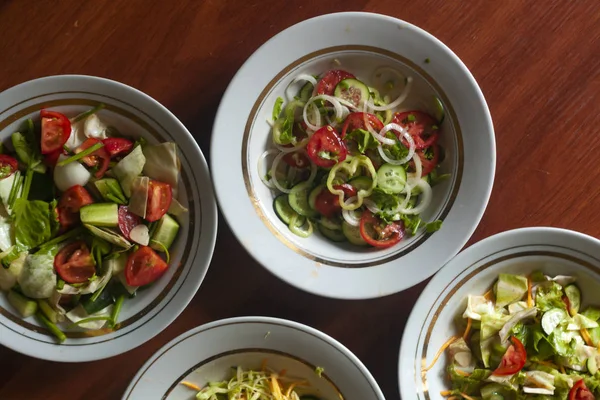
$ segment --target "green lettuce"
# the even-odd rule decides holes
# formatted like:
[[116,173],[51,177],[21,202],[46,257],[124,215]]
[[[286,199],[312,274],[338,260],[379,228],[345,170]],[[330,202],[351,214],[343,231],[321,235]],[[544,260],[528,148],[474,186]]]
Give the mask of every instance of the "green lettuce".
[[482,386],[487,384],[483,381],[491,375],[491,371],[483,369],[476,369],[468,376],[459,375],[456,370],[456,366],[452,364],[447,369],[451,380],[453,389],[461,393],[469,395],[478,395]]
[[18,278],[18,282],[23,293],[27,296],[35,299],[46,298],[50,297],[55,289],[57,280],[54,268],[54,257],[50,255],[45,254],[37,255],[28,255]]
[[556,308],[560,308],[566,310],[566,303],[562,300],[563,294],[562,286],[554,282],[548,282],[543,284],[539,285],[535,298],[535,302],[536,306],[540,311],[545,312],[551,309]]
[[293,134],[293,131],[295,119],[295,111],[297,107],[303,107],[304,103],[300,101],[296,100],[286,106],[282,116],[276,120],[273,126],[273,139],[275,143],[282,145],[295,144],[295,138]]
[[276,121],[281,113],[282,107],[284,101],[282,97],[278,97],[275,102],[274,105],[272,113],[272,120],[275,121]]
[[589,307],[588,307],[583,311],[580,314],[594,321],[596,321],[600,320],[600,309],[592,306],[591,306]]
[[16,199],[13,209],[15,232],[15,241],[20,250],[28,250],[36,247],[46,242],[52,238],[56,231],[57,223],[55,212],[49,203],[38,200],[30,201],[23,199]]
[[19,160],[23,164],[28,168],[40,173],[46,173],[46,166],[42,163],[42,159],[39,140],[34,131],[34,125],[32,120],[28,119],[23,130],[25,133],[16,132],[11,135],[11,141]]
[[357,145],[359,152],[363,154],[369,149],[376,149],[379,143],[373,137],[369,131],[362,129],[357,129],[346,135],[346,140],[353,140]]

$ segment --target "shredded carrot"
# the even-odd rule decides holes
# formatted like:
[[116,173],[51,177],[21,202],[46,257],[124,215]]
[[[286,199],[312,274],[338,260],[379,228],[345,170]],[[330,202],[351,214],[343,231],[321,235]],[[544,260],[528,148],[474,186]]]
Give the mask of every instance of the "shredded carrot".
[[440,394],[441,396],[446,397],[452,394],[452,391],[448,390],[444,390],[446,391],[441,391]]
[[298,381],[300,382],[295,382],[291,383],[287,390],[285,395],[286,397],[290,397],[291,394],[293,389],[297,386],[303,386],[309,384],[305,381]]
[[531,308],[533,306],[532,291],[532,282],[530,277],[528,277],[527,280],[527,286],[528,284],[527,293],[527,304],[528,308]]
[[287,371],[286,369],[282,369],[279,374],[280,377],[282,377],[286,375]]
[[582,328],[580,331],[581,334],[584,340],[588,346],[592,346],[593,347],[594,345],[590,336],[586,328]]
[[271,387],[273,394],[274,398],[278,400],[282,398],[281,388],[277,379],[274,375],[271,375]]
[[455,368],[454,371],[459,375],[467,377],[471,375],[471,374],[465,371],[460,370]]
[[452,396],[447,399],[448,400],[456,400],[459,398],[456,396]]
[[460,393],[461,396],[466,400],[474,400],[473,398],[469,396],[464,393]]
[[560,370],[562,374],[565,374],[566,372],[563,366],[561,364],[560,366]]
[[469,318],[467,320],[467,325],[464,333],[462,337],[465,340],[467,340],[469,334],[472,326],[472,320],[473,319]]
[[201,389],[200,387],[195,384],[186,381],[182,381],[181,384],[191,389],[196,391],[200,391]]
[[263,359],[261,363],[261,369],[262,371],[266,371],[267,367],[267,359]]
[[422,369],[423,373],[431,369],[435,364],[439,358],[448,347],[454,342],[460,338],[458,336],[454,336],[447,340],[449,341],[444,343],[440,349],[439,349],[432,362],[428,367]]
[[491,300],[493,292],[493,288],[489,290],[484,294],[484,296],[487,300]]

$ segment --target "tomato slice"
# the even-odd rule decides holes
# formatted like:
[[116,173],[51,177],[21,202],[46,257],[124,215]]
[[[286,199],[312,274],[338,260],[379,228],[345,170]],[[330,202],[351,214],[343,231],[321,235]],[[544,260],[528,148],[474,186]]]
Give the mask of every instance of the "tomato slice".
[[[403,126],[408,132],[414,140],[416,149],[423,149],[436,143],[439,136],[439,128],[435,119],[428,114],[420,111],[415,110],[397,113],[394,117],[392,122]],[[399,135],[399,137],[404,143],[405,141]]]
[[46,165],[53,168],[55,167],[61,154],[63,154],[64,153],[59,150],[45,155],[43,160]]
[[310,167],[310,161],[304,153],[300,152],[291,152],[284,155],[282,159],[290,166],[295,168],[302,169]]
[[525,348],[519,339],[513,336],[510,338],[512,343],[506,351],[497,369],[493,371],[492,375],[501,376],[511,375],[520,371],[525,365],[527,357]]
[[142,223],[141,218],[137,215],[131,212],[127,206],[119,206],[118,213],[118,224],[121,231],[126,238],[130,240],[130,233],[133,228],[138,225]]
[[80,185],[75,185],[65,191],[58,201],[57,210],[59,222],[64,231],[81,222],[79,212],[83,206],[93,203],[93,199],[85,188]]
[[[422,172],[421,176],[423,177],[427,175],[432,172],[434,168],[438,165],[439,161],[439,154],[440,150],[438,145],[434,145],[426,149],[416,150],[416,153],[419,157],[421,161],[422,167]],[[414,162],[410,160],[410,165],[414,170]]]
[[169,209],[172,199],[172,189],[169,184],[154,180],[150,180],[149,183],[146,216],[146,220],[152,222],[160,219]]
[[[102,147],[92,153],[88,156],[82,158],[83,162],[90,167],[96,167],[97,169],[94,176],[99,179],[104,175],[109,166],[110,160],[110,156],[105,148]],[[98,143],[102,143],[102,141],[98,139],[94,138],[87,138],[75,151],[76,154]]]
[[[318,212],[323,215],[329,218],[330,217],[341,210],[341,208],[338,195],[330,192],[326,187],[317,195],[315,202],[315,207]],[[340,185],[334,185],[333,188],[340,190],[344,190],[345,198],[349,198],[357,195],[357,190],[350,184],[345,183]]]
[[569,400],[595,400],[595,397],[591,391],[587,387],[583,379],[581,379],[575,383],[569,392],[569,397],[568,395]]
[[382,122],[374,114],[359,112],[353,112],[348,115],[343,126],[342,131],[341,137],[345,138],[346,134],[358,129],[368,130],[366,127],[365,121],[367,121],[375,131],[379,132],[384,126]]
[[71,124],[68,118],[64,115],[60,113],[43,109],[40,111],[41,123],[41,154],[48,154],[62,149],[62,148],[69,138],[71,133]]
[[360,232],[363,239],[372,246],[383,248],[393,246],[403,239],[405,231],[403,222],[394,222],[388,225],[369,210],[365,210],[360,221]]
[[340,138],[331,126],[325,126],[314,133],[308,142],[307,147],[308,154],[312,161],[318,166],[325,168],[329,168],[346,159],[347,153],[347,148],[345,144]]
[[128,139],[122,138],[107,138],[102,140],[104,147],[111,157],[114,157],[118,155],[123,155],[128,153],[132,150],[134,143]]
[[13,174],[17,170],[18,166],[18,161],[14,157],[4,154],[0,154],[0,180],[7,178]]
[[128,285],[133,286],[143,286],[152,283],[162,276],[168,268],[167,263],[151,248],[147,246],[141,246],[129,256],[125,270],[125,277]]
[[317,84],[317,89],[316,93],[321,94],[332,95],[337,85],[341,80],[349,78],[354,78],[356,77],[352,74],[343,70],[330,70],[321,78]]
[[95,263],[85,242],[80,240],[67,245],[60,250],[55,257],[54,262],[54,267],[57,273],[65,282],[73,284],[87,282],[95,273]]

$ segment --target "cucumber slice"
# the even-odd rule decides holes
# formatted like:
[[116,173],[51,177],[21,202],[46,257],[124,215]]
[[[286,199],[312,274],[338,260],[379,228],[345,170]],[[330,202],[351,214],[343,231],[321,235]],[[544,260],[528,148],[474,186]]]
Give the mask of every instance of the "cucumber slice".
[[372,185],[372,180],[370,177],[364,176],[357,176],[359,177],[352,178],[349,182],[349,184],[356,188],[358,190],[370,190]]
[[150,242],[153,249],[160,251],[168,250],[177,236],[180,227],[177,221],[169,215],[165,214],[159,221],[155,231],[153,233]]
[[369,99],[370,95],[369,88],[365,84],[358,80],[349,78],[343,80],[338,83],[334,91],[335,97],[345,100],[353,104],[358,107],[362,104]]
[[301,182],[292,188],[288,196],[289,204],[294,211],[303,216],[310,217],[315,217],[319,215],[315,210],[310,207],[308,199],[310,191],[313,187],[307,182]]
[[563,309],[555,308],[548,311],[542,316],[541,323],[542,328],[547,335],[550,335],[559,324],[568,317],[566,313]]
[[308,101],[310,98],[312,94],[314,87],[312,83],[308,82],[301,88],[301,89],[299,93],[299,99],[304,102]]
[[433,117],[437,120],[440,125],[443,123],[445,116],[445,112],[444,107],[440,99],[439,98],[434,96],[434,102]]
[[377,172],[377,184],[380,188],[389,193],[401,193],[405,186],[407,177],[406,170],[402,166],[398,165],[393,165],[387,163],[381,166]]
[[341,242],[346,241],[346,237],[345,236],[341,230],[335,230],[329,229],[320,224],[318,226],[320,232],[327,238],[335,242]]
[[287,194],[281,194],[274,199],[273,205],[275,212],[280,219],[286,224],[290,224],[292,217],[299,215],[291,207],[289,203]]
[[95,226],[106,227],[118,227],[118,205],[115,203],[96,203],[94,204],[86,205],[80,209],[80,217],[83,224],[87,224]]
[[342,221],[339,217],[328,218],[324,216],[322,216],[319,221],[321,225],[328,229],[335,230],[341,230],[342,228]]
[[361,246],[369,245],[362,237],[360,232],[360,228],[351,225],[345,221],[343,221],[342,226],[342,231],[343,233],[350,243]]
[[570,307],[569,312],[572,316],[578,313],[581,305],[581,292],[577,286],[573,284],[564,287],[565,293],[569,301]]
[[37,310],[38,306],[37,302],[28,298],[13,290],[9,290],[7,298],[9,302],[19,313],[23,318],[29,317],[35,314]]
[[312,210],[316,210],[316,199],[321,191],[325,190],[326,186],[325,184],[321,184],[317,186],[310,192],[310,194],[308,200],[309,205]]

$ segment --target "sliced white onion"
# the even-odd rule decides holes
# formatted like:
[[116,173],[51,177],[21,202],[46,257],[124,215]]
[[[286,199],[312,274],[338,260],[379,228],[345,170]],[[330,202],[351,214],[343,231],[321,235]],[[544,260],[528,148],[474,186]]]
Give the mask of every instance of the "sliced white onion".
[[278,151],[275,149],[269,149],[262,153],[258,160],[258,166],[259,176],[261,180],[265,185],[271,189],[275,189],[275,187],[272,182],[272,178],[271,180],[267,180],[266,177],[266,172],[267,171],[263,172],[264,170],[263,165],[265,158],[272,154],[276,154]]
[[408,178],[403,192],[410,192],[415,186],[421,178],[422,172],[422,163],[419,155],[415,153],[413,157],[413,161],[415,165],[415,172],[407,174]]
[[[398,211],[404,214],[420,214],[430,205],[432,197],[432,191],[431,187],[428,182],[424,179],[420,179],[415,186],[421,188],[420,200],[418,204],[413,208],[407,209],[402,209]],[[409,198],[409,194],[407,194],[407,198]]]
[[313,114],[315,118],[315,124],[311,123],[308,118],[308,109],[310,105],[314,103],[314,101],[322,99],[331,103],[335,110],[336,115],[335,116],[336,120],[342,120],[343,114],[343,110],[342,105],[339,99],[335,97],[327,95],[322,94],[310,98],[305,105],[303,111],[303,115],[304,121],[309,129],[316,131],[321,127],[321,118],[317,108],[313,106]]
[[382,106],[377,106],[372,103],[369,103],[369,108],[375,111],[384,111],[393,109],[400,105],[408,96],[409,93],[412,86],[413,79],[410,76],[406,78],[407,82],[400,95],[392,103]]
[[[342,215],[345,221],[352,226],[356,227],[360,225],[360,218],[356,216],[355,210],[351,210],[343,209],[342,211]],[[357,196],[353,196],[344,201],[344,205],[349,205],[354,203],[357,199]]]
[[275,186],[278,190],[284,193],[289,193],[292,191],[289,189],[287,189],[282,186],[281,185],[278,180],[276,174],[279,164],[279,163],[283,157],[286,153],[280,152],[275,158],[271,167],[272,175],[271,181]]
[[311,103],[310,104],[310,100],[305,105],[303,109],[303,119],[308,129],[314,131],[318,130],[321,126],[321,117],[319,112],[316,106],[311,106],[312,115],[315,123],[314,125],[308,117],[308,109]]
[[363,204],[373,213],[378,213],[382,212],[382,210],[378,208],[376,204],[371,200],[369,198],[365,198],[363,201]]
[[274,143],[275,147],[280,151],[284,153],[289,153],[301,150],[301,149],[305,148],[310,138],[309,136],[296,144],[295,146],[291,147],[287,147]]
[[309,183],[307,184],[312,184],[314,181],[316,177],[318,168],[317,169],[317,165],[311,160],[306,151],[306,150],[303,149],[302,152],[306,155],[308,160],[310,161],[311,167],[311,172],[309,177],[307,181]]
[[384,144],[390,145],[394,145],[395,143],[394,139],[387,138],[383,136],[372,127],[371,124],[366,115],[368,113],[367,102],[366,102],[364,103],[363,104],[363,108],[364,124],[368,131],[372,134],[375,139]]
[[297,76],[296,76],[288,86],[285,91],[285,95],[288,101],[289,102],[293,100],[294,96],[289,94],[289,90],[295,83],[303,81],[310,82],[313,86],[315,88],[317,84],[317,80],[312,76],[307,74],[301,74]]
[[391,123],[384,126],[384,128],[380,131],[379,135],[385,137],[385,133],[391,130],[399,131],[409,144],[408,154],[403,158],[399,160],[395,160],[388,157],[383,150],[381,145],[378,146],[378,150],[382,158],[387,162],[394,165],[400,165],[404,164],[414,157],[415,151],[415,145],[414,141],[408,132],[405,128],[395,123]]

